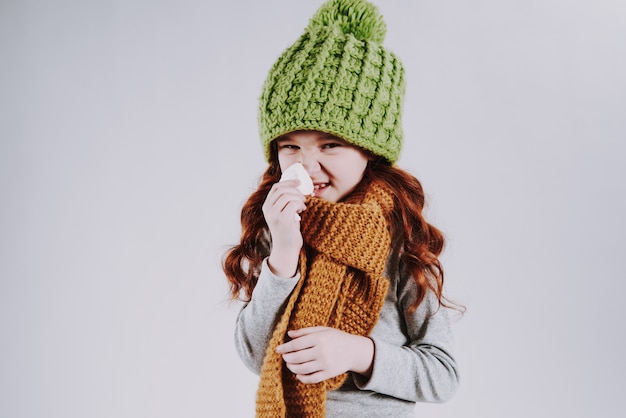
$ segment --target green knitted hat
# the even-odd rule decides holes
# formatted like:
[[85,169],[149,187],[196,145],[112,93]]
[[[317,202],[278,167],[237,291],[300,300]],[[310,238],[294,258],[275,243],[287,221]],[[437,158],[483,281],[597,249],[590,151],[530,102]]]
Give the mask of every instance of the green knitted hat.
[[402,144],[401,107],[404,94],[404,69],[398,58],[381,45],[386,33],[386,25],[376,6],[364,0],[331,0],[324,3],[312,18],[303,35],[281,55],[270,71],[260,98],[259,113],[259,130],[265,157],[269,160],[271,141],[284,134],[299,130],[317,130],[330,133],[385,158],[393,164],[398,158]]

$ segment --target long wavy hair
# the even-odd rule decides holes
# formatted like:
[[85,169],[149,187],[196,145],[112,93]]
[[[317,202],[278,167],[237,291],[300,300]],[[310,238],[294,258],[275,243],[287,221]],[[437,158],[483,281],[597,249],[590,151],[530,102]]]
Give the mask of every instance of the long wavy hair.
[[[362,182],[367,178],[374,178],[383,183],[394,195],[395,207],[391,215],[391,232],[393,237],[400,237],[399,257],[413,277],[417,286],[417,296],[408,310],[412,313],[420,304],[429,290],[436,295],[440,305],[464,311],[463,307],[451,302],[443,296],[444,272],[439,257],[444,248],[445,238],[440,230],[426,222],[422,214],[425,202],[423,189],[419,180],[406,171],[378,157],[368,163]],[[243,206],[241,213],[242,232],[239,244],[232,247],[225,253],[222,266],[230,285],[230,294],[233,299],[249,301],[258,278],[263,259],[269,256],[271,248],[271,238],[262,210],[262,205],[273,184],[279,181],[281,173],[276,154],[276,148],[272,146],[270,164],[262,176],[258,188],[251,195]]]

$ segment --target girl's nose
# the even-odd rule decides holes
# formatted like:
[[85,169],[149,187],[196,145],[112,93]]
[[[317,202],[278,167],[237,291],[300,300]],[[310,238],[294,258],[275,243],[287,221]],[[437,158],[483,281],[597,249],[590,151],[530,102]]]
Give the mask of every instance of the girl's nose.
[[317,157],[314,153],[310,153],[302,155],[302,159],[301,163],[307,172],[311,177],[319,171],[320,171],[320,165],[319,161]]

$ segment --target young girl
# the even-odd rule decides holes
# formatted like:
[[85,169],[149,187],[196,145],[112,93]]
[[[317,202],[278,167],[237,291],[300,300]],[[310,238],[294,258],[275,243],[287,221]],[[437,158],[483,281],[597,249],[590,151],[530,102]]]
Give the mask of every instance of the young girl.
[[[245,365],[260,375],[256,409],[258,417],[411,417],[416,401],[443,402],[453,395],[458,384],[458,371],[451,349],[451,334],[447,303],[443,295],[443,271],[438,258],[444,244],[442,233],[423,219],[424,195],[418,179],[394,165],[403,143],[400,117],[404,86],[404,70],[398,58],[381,45],[387,29],[376,7],[364,0],[330,0],[319,9],[298,41],[286,50],[272,68],[261,94],[259,117],[261,138],[268,165],[259,186],[242,208],[242,240],[225,255],[224,266],[233,297],[246,299],[236,324],[236,348]],[[281,180],[281,174],[295,163],[301,163],[314,184],[312,195],[306,196],[299,190],[300,180]]]

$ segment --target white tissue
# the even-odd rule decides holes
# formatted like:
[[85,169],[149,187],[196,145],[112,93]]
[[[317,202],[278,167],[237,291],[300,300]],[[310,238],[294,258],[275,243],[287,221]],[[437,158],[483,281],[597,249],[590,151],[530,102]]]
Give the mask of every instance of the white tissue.
[[[297,162],[286,169],[282,174],[280,181],[296,179],[300,181],[300,185],[296,188],[305,195],[313,195],[314,186],[312,181],[308,174],[301,163]],[[300,221],[301,219],[300,215],[297,212],[294,217],[296,221]]]
[[300,185],[296,187],[305,195],[313,195],[314,186],[312,181],[308,174],[301,163],[297,162],[286,169],[282,174],[280,181],[296,179],[300,181]]

